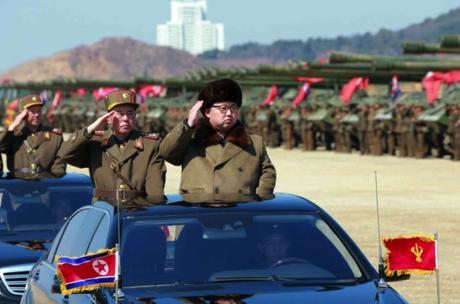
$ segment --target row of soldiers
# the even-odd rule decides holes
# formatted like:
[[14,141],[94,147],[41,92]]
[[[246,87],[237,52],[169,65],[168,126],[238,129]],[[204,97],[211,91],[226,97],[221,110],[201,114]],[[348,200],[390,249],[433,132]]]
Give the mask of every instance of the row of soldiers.
[[276,108],[246,109],[244,116],[245,123],[250,126],[252,131],[261,135],[269,147],[277,147],[281,146],[287,149],[299,147],[306,151],[311,151],[319,149],[332,150],[343,153],[350,153],[355,150],[361,154],[378,155],[384,154],[420,158],[431,156],[440,158],[449,155],[455,160],[460,160],[460,103],[453,103],[448,105],[434,104],[428,107],[421,103],[409,103],[400,102],[392,103],[375,101],[346,106],[316,105],[307,103],[299,108],[283,107]]

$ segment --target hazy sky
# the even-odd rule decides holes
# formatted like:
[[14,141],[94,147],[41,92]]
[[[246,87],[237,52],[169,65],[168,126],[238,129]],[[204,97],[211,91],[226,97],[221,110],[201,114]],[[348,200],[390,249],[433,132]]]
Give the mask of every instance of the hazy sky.
[[[225,41],[227,49],[230,45],[252,41],[268,43],[278,39],[300,39],[305,40],[312,37],[331,37],[369,32],[375,33],[380,28],[395,30],[431,17],[435,17],[452,9],[460,6],[459,0],[387,0],[383,1],[363,0],[321,0],[317,1],[305,0],[208,0],[208,16],[211,21],[224,23],[225,29]],[[48,55],[83,44],[91,44],[105,37],[129,36],[152,44],[156,44],[156,25],[168,21],[170,14],[170,0],[131,0],[127,1],[113,0],[0,0],[0,72],[24,61]]]

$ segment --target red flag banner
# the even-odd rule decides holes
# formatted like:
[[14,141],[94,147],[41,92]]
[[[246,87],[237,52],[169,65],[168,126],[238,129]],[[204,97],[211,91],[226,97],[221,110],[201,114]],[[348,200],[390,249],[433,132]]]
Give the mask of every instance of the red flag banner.
[[18,99],[14,100],[6,106],[6,114],[3,121],[3,125],[6,127],[8,127],[14,120],[15,114],[18,107]]
[[438,98],[439,90],[442,84],[445,83],[449,85],[455,83],[460,82],[460,71],[451,71],[446,73],[438,72],[428,72],[426,76],[422,79],[422,86],[424,87],[427,99],[430,104]]
[[347,105],[355,92],[359,89],[363,89],[363,90],[367,89],[369,81],[369,79],[367,78],[361,77],[357,77],[352,79],[346,84],[343,87],[340,94],[343,102],[346,106]]
[[113,92],[118,90],[117,88],[113,87],[101,87],[101,88],[93,90],[93,93],[92,93],[95,98],[97,102],[102,100],[109,94]]
[[145,85],[140,88],[139,93],[142,97],[157,97],[164,96],[166,92],[166,88],[160,85]]
[[292,101],[291,105],[292,107],[296,107],[298,105],[308,96],[310,89],[310,84],[307,82],[303,84],[294,100]]
[[272,85],[270,89],[269,93],[265,100],[258,106],[261,107],[268,105],[272,105],[277,97],[278,93],[278,90],[276,85]]
[[413,236],[405,237],[401,236],[401,237],[383,239],[383,242],[388,251],[385,262],[385,273],[389,276],[408,274],[429,274],[437,269],[437,247],[435,239],[433,237],[421,236]]
[[320,82],[324,80],[324,78],[320,78],[306,77],[297,77],[296,80],[302,82],[306,82],[310,84],[316,83]]
[[61,89],[58,89],[55,94],[52,102],[49,109],[47,119],[48,117],[48,121],[52,124],[54,123],[54,112],[58,106],[62,103],[62,98],[63,98]]
[[57,275],[61,282],[61,293],[65,295],[94,290],[101,287],[114,287],[118,276],[118,255],[115,249],[103,249],[94,254],[90,254],[76,258],[62,257],[56,257]]

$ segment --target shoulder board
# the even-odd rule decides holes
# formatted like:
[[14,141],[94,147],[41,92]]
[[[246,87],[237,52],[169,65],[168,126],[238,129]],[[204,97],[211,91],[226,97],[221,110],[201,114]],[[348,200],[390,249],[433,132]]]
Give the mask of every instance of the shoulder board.
[[94,133],[94,135],[101,136],[102,136],[106,133],[104,131],[100,130],[96,130]]
[[143,137],[147,139],[158,140],[160,137],[159,133],[148,133],[150,134],[145,134]]
[[62,135],[62,130],[59,128],[53,128],[51,132],[57,134],[58,135]]

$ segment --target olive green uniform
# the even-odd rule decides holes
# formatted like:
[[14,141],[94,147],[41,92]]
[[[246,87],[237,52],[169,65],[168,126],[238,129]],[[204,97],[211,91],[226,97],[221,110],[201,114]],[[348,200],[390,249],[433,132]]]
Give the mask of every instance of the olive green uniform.
[[167,161],[176,166],[182,166],[182,172],[179,193],[184,194],[201,194],[210,195],[214,199],[230,194],[251,195],[257,194],[262,197],[270,197],[274,190],[276,179],[276,171],[268,156],[261,136],[253,134],[249,135],[243,125],[239,121],[223,141],[205,122],[194,128],[189,128],[187,123],[183,121],[176,125],[174,129],[165,137],[160,147],[161,156]]
[[154,200],[162,199],[166,169],[158,150],[160,141],[157,134],[146,135],[134,129],[124,141],[119,140],[111,131],[97,131],[93,134],[88,134],[85,127],[73,135],[68,141],[64,143],[60,153],[61,158],[69,164],[81,168],[88,167],[95,190],[95,198],[112,200],[124,195],[127,199],[138,196],[146,196]]
[[58,152],[61,147],[63,140],[62,134],[60,130],[40,125],[36,132],[32,132],[29,128],[25,127],[14,131],[9,131],[6,129],[0,133],[0,152],[6,154],[7,158],[7,166],[9,171],[15,175],[21,175],[26,176],[38,174],[44,172],[48,172],[57,177],[65,175],[66,165],[59,157]]

